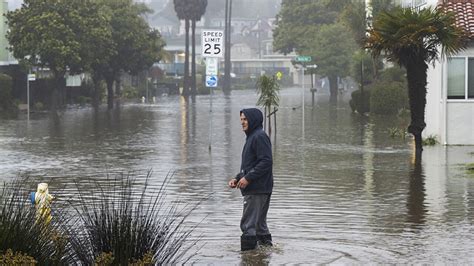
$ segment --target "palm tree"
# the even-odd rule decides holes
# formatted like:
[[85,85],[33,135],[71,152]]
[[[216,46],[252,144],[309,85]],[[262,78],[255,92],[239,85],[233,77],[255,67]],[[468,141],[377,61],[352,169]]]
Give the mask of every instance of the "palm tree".
[[195,38],[196,21],[199,21],[206,11],[207,4],[207,0],[194,0],[194,2],[192,6],[192,15],[191,19],[192,23],[191,27],[192,29],[192,50],[191,77],[192,77],[191,84],[191,93],[194,97],[196,94],[196,67],[195,42],[196,36]]
[[383,11],[374,19],[373,28],[368,30],[369,35],[367,39],[366,46],[375,58],[383,52],[388,60],[396,63],[406,68],[407,74],[409,101],[411,116],[411,122],[408,128],[408,132],[414,135],[417,154],[421,155],[422,147],[422,132],[426,126],[425,116],[427,74],[428,64],[434,62],[441,56],[448,56],[456,53],[465,48],[465,32],[455,25],[455,15],[440,8],[428,8],[418,11],[408,8],[396,7],[389,12]]
[[183,90],[182,94],[185,96],[189,95],[189,81],[188,83],[189,77],[189,36],[190,22],[190,18],[192,14],[191,12],[193,4],[190,0],[173,0],[175,10],[179,19],[185,21],[185,60],[184,69],[183,86]]
[[[272,129],[271,126],[271,116],[272,114],[276,116],[276,109],[279,105],[279,98],[278,94],[279,90],[279,85],[274,76],[270,77],[266,75],[261,75],[257,81],[256,85],[257,93],[259,94],[259,98],[256,104],[264,107],[264,115],[265,119],[264,120],[266,125],[268,119],[268,123],[269,135],[271,136]],[[273,105],[274,111],[272,112],[271,109]],[[274,122],[276,123],[276,118]],[[276,131],[276,124],[275,128]]]

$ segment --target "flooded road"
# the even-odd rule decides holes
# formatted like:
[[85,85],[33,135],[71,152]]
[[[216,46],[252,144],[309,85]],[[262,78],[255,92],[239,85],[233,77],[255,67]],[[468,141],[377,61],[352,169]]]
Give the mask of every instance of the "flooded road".
[[239,224],[242,207],[241,192],[227,188],[227,180],[239,170],[241,151],[245,138],[239,123],[239,109],[256,105],[256,96],[253,90],[233,92],[232,97],[215,96],[213,100],[212,137],[209,128],[209,96],[199,96],[193,104],[178,97],[159,98],[156,104],[125,104],[119,109],[109,112],[82,108],[65,111],[59,120],[54,121],[45,114],[32,114],[29,124],[23,116],[16,120],[0,120],[0,180],[9,180],[18,175],[30,175],[35,179],[49,181],[51,192],[60,191],[67,197],[75,179],[99,178],[108,174],[133,171],[140,173],[153,169],[153,184],[160,184],[169,171],[175,172],[167,193],[184,201],[193,202],[210,193],[210,198],[202,203],[190,218],[190,223],[203,221],[193,234],[201,237],[193,261],[198,264],[260,265],[265,264],[361,264],[369,263],[452,264],[474,264],[474,177],[465,171],[464,164],[474,162],[474,146],[425,147],[421,164],[414,164],[410,140],[391,139],[387,130],[391,127],[398,126],[396,118],[378,117],[367,118],[352,114],[347,103],[341,102],[336,107],[327,105],[327,95],[317,95],[317,104],[311,107],[311,93],[306,94],[305,126],[303,131],[300,89],[286,89],[281,92],[281,105],[277,114],[277,134],[273,136],[275,185],[268,221],[275,243],[273,248],[240,253]]

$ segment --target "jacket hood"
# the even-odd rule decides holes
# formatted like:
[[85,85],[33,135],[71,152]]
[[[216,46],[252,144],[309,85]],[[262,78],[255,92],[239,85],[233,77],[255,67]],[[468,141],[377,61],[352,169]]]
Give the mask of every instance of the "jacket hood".
[[263,128],[262,123],[263,125],[263,115],[261,111],[259,109],[255,108],[246,108],[248,109],[243,109],[239,112],[242,114],[243,113],[247,119],[248,123],[248,129],[245,133],[248,135],[256,129],[261,128]]

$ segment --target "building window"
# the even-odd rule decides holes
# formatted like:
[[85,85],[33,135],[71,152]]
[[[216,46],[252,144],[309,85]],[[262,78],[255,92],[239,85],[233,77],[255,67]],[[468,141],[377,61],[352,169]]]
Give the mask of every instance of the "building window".
[[447,68],[448,76],[447,81],[448,91],[447,93],[448,99],[474,99],[474,58],[469,58],[457,57],[455,58],[449,58],[448,61],[448,70]]

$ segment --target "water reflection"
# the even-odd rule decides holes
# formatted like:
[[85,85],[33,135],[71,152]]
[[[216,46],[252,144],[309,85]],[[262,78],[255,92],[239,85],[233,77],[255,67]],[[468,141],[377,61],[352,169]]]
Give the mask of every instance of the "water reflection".
[[409,179],[409,185],[407,203],[407,213],[408,211],[407,219],[408,225],[414,227],[418,227],[425,222],[425,215],[426,211],[424,201],[425,203],[425,186],[423,169],[421,160],[421,154],[415,158],[410,170]]
[[374,169],[374,151],[375,147],[373,141],[373,130],[374,124],[368,123],[363,127],[363,142],[365,150],[363,154],[364,176],[365,185],[364,189],[366,192],[368,197],[372,199],[372,194],[374,187],[373,181]]
[[272,250],[272,248],[263,247],[260,247],[256,250],[244,252],[241,253],[241,261],[240,265],[243,266],[264,265],[269,265],[271,260]]

